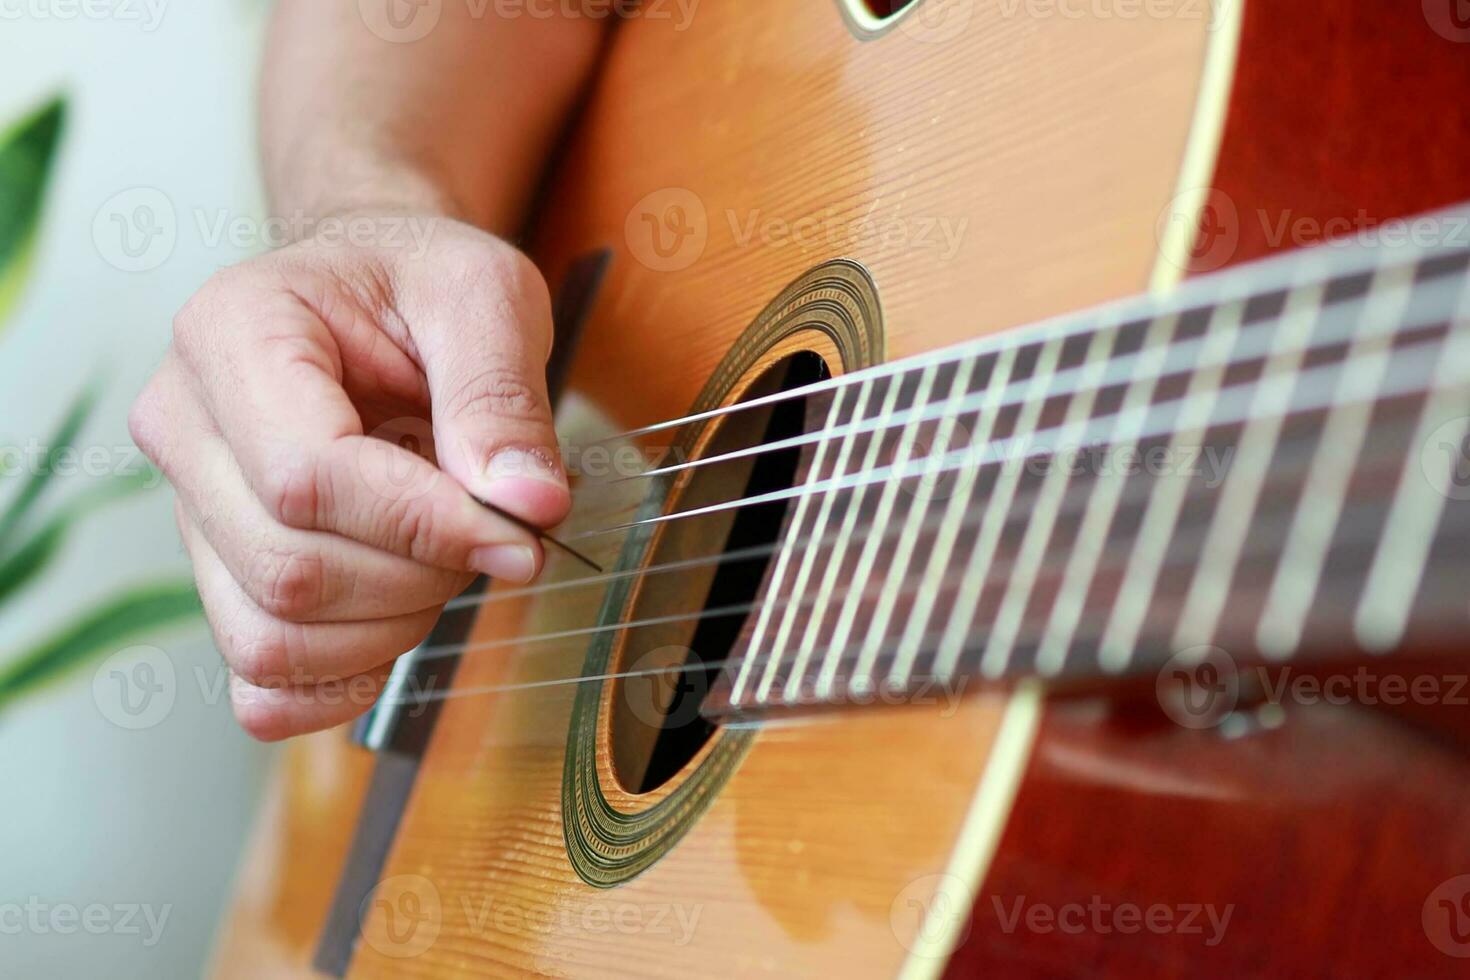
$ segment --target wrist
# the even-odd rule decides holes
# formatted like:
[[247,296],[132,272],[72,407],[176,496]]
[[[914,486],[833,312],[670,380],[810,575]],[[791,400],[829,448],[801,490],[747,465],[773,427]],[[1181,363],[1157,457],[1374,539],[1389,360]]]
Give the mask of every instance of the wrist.
[[292,242],[316,237],[318,229],[366,217],[415,217],[432,220],[440,218],[475,224],[474,218],[444,182],[422,168],[404,163],[360,158],[354,161],[339,159],[330,165],[309,168],[315,173],[331,175],[331,179],[308,185],[293,181],[271,181],[271,215],[285,224]]

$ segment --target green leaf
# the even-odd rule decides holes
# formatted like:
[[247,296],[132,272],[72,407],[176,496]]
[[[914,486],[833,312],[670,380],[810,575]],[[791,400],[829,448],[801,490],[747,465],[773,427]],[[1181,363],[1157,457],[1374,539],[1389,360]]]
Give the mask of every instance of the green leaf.
[[4,321],[17,302],[29,268],[46,188],[65,123],[66,100],[58,96],[21,120],[0,138],[0,324]]
[[88,613],[81,614],[77,621],[14,658],[7,658],[6,665],[0,668],[0,710],[17,699],[61,678],[97,657],[114,653],[136,639],[162,628],[196,619],[202,610],[192,582],[181,580],[132,588],[111,598]]
[[44,525],[17,547],[8,551],[4,550],[4,541],[0,539],[0,606],[10,596],[40,574],[56,556],[73,526],[95,511],[109,504],[149,488],[156,474],[150,469],[139,473],[115,476],[77,495],[50,517]]
[[15,499],[0,517],[0,549],[4,548],[9,539],[53,477],[58,455],[64,449],[74,444],[80,431],[95,406],[97,395],[96,387],[89,385],[74,400],[60,426],[51,436],[46,446],[46,456],[39,469],[31,474]]

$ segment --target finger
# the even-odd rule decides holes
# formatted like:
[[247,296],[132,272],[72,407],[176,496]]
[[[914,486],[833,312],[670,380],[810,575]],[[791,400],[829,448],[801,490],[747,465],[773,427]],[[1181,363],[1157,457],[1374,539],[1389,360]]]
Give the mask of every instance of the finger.
[[[198,394],[228,444],[248,484],[268,514],[282,524],[299,529],[329,531],[420,562],[458,570],[472,570],[514,582],[528,582],[539,570],[540,554],[531,535],[476,503],[463,487],[419,455],[387,440],[363,436],[358,412],[342,389],[341,374],[347,369],[334,333],[302,301],[276,287],[254,299],[248,315],[271,323],[267,336],[245,329],[239,291],[254,297],[260,289],[253,279],[236,282],[236,291],[201,300],[195,311],[182,314],[176,332],[199,379]],[[385,340],[359,356],[378,361],[387,373],[417,372],[404,354]],[[411,382],[400,378],[396,387],[406,388]]]
[[389,673],[389,668],[383,667],[371,672],[301,687],[281,686],[258,687],[233,674],[230,680],[231,703],[237,721],[248,734],[261,741],[272,742],[345,724],[367,711],[378,700]]
[[450,287],[425,296],[410,292],[400,299],[430,387],[435,443],[440,466],[478,496],[542,528],[561,522],[570,508],[570,496],[559,456],[546,383],[546,363],[552,338],[551,307],[544,283],[534,266],[519,253],[508,249],[466,258],[462,268],[447,271],[443,282]]
[[393,618],[360,622],[297,624],[278,620],[262,611],[245,594],[182,507],[177,508],[181,534],[192,561],[200,594],[219,650],[232,671],[254,686],[304,686],[355,675],[382,666],[421,643],[437,620],[438,608]]
[[459,483],[426,460],[390,442],[370,437],[346,437],[316,452],[307,476],[282,498],[285,524],[301,529],[329,531],[427,565],[458,570],[471,570],[517,583],[529,582],[539,572],[542,555],[535,536],[492,512],[473,499]]
[[257,261],[219,272],[175,317],[172,350],[181,366],[180,376],[194,379],[196,394],[236,452],[246,473],[263,481],[254,485],[264,501],[272,497],[273,482],[294,471],[300,451],[363,432],[359,415],[343,388],[344,358],[335,337],[315,311],[283,284],[282,273]]
[[431,567],[328,533],[295,530],[274,522],[246,487],[232,456],[197,404],[181,391],[167,395],[174,424],[146,434],[151,458],[155,458],[176,488],[186,510],[232,575],[254,603],[273,617],[292,622],[350,621],[388,618],[437,607],[464,589],[472,575]]
[[[201,440],[200,446],[214,457],[202,461],[200,475],[186,474],[181,480],[184,502],[206,538],[250,599],[269,615],[292,622],[352,621],[393,617],[437,607],[464,590],[473,575],[421,564],[330,533],[295,530],[273,522],[246,488],[222,442]],[[539,558],[527,547],[523,580],[529,579]]]

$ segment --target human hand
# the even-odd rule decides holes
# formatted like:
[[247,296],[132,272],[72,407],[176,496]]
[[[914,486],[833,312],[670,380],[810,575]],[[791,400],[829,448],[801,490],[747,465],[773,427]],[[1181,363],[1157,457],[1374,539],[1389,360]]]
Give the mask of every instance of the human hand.
[[556,525],[571,507],[544,382],[553,329],[547,287],[533,264],[513,247],[482,231],[448,218],[432,218],[422,255],[399,248],[331,246],[308,240],[220,272],[177,315],[169,353],[133,407],[129,423],[135,440],[177,488],[177,518],[214,636],[231,672],[231,698],[238,721],[255,738],[274,740],[343,723],[367,709],[380,690],[392,660],[424,639],[445,604],[479,573],[523,583],[537,576],[544,556],[535,537],[476,503],[473,494],[541,528]]

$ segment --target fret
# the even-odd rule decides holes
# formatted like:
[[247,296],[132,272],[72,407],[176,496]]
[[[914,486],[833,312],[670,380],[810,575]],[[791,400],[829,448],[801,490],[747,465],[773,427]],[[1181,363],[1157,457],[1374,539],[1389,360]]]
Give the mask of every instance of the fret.
[[[1154,479],[1148,502],[1099,652],[1100,662],[1106,670],[1119,671],[1128,665],[1190,480],[1178,477]],[[1171,459],[1175,446],[1199,443],[1210,420],[1228,355],[1244,315],[1245,304],[1237,302],[1211,313],[1211,328],[1200,360],[1213,365],[1193,373],[1169,447]]]
[[[978,605],[1012,500],[1024,468],[1019,461],[1013,466],[1001,458],[995,485],[984,507],[984,516],[956,595],[954,613],[944,633],[936,656],[934,673],[941,678],[949,678],[959,660],[978,609]],[[1036,426],[1062,345],[1062,338],[1052,338],[1042,348],[1028,386],[1028,395],[1013,433],[1013,439],[1018,442],[1031,434]]]
[[[1354,393],[1378,393],[1390,361],[1393,334],[1385,332],[1360,332],[1352,342],[1323,432],[1313,456],[1256,633],[1257,643],[1266,656],[1278,659],[1291,655],[1299,644],[1309,607],[1319,587],[1327,555],[1346,501],[1348,489],[1368,433],[1374,404],[1371,400],[1350,400]],[[1399,323],[1408,307],[1414,269],[1394,266],[1376,274],[1362,318],[1364,327],[1374,323]]]
[[[845,562],[846,555],[869,483],[863,483],[854,488],[819,589],[822,595],[830,596],[836,585],[836,580]],[[835,674],[840,656],[833,658],[833,650],[841,651],[841,647],[835,644],[826,651],[817,685],[818,697],[830,697],[832,679]],[[814,648],[828,607],[824,603],[816,606],[809,621],[802,645]],[[869,442],[860,471],[867,472],[872,470],[881,450],[883,434],[878,432]],[[879,417],[891,417],[897,401],[899,385],[890,385],[879,413]],[[840,632],[850,602],[854,599],[850,590],[844,600],[838,622]]]
[[[789,529],[772,562],[766,602],[708,704],[711,716],[892,690],[908,691],[921,677],[1055,675],[1103,676],[1154,669],[1170,651],[1218,642],[1245,659],[1293,655],[1306,633],[1340,650],[1339,636],[1352,629],[1364,645],[1393,646],[1409,622],[1441,627],[1466,612],[1461,595],[1431,561],[1453,568],[1453,543],[1470,531],[1470,508],[1447,505],[1453,491],[1426,441],[1470,437],[1470,295],[1462,253],[1416,262],[1385,261],[1345,274],[1337,252],[1295,256],[1267,290],[1195,289],[1191,303],[1152,302],[1153,318],[1126,303],[999,346],[989,339],[914,359],[910,370],[858,377],[820,428],[792,445],[812,445],[804,485],[740,502],[795,499]],[[1219,483],[1180,469],[1155,476],[1152,453],[1176,461],[1208,441],[1231,452]],[[1074,447],[1103,459],[1145,452],[1149,466],[1066,466]],[[948,495],[904,497],[921,475],[926,486],[937,465]],[[1098,652],[1084,664],[1070,654],[1079,643]]]
[[[981,657],[982,671],[993,676],[1003,671],[1007,664],[1049,542],[1053,533],[1061,503],[1071,475],[1065,468],[1053,464],[1047,471],[1028,520],[1014,569],[1009,578],[995,622]],[[1097,394],[1097,384],[1112,353],[1116,340],[1116,332],[1111,324],[1104,324],[1092,338],[1088,346],[1087,365],[1079,391],[1072,397],[1063,426],[1066,431],[1074,431],[1091,417]],[[1056,452],[1064,448],[1059,441]]]
[[[1096,573],[1127,477],[1120,467],[1113,467],[1095,479],[1078,533],[1036,655],[1037,670],[1045,676],[1053,676],[1060,671],[1085,606],[1088,591]],[[1152,320],[1141,349],[1151,355],[1138,361],[1138,369],[1129,381],[1115,423],[1110,446],[1114,451],[1136,449],[1147,417],[1142,410],[1152,401],[1179,316],[1172,315]]]
[[[820,440],[895,428],[916,421],[932,421],[948,411],[948,406],[927,405],[899,410],[882,426],[872,417],[841,423],[829,433],[818,431],[796,435],[770,443],[734,450],[723,454],[661,466],[644,475],[676,473],[775,450],[813,445]],[[1356,310],[1345,308],[1351,304],[1327,301],[1319,317],[1308,353],[1352,342],[1363,331]],[[1241,326],[1230,363],[1240,363],[1270,355],[1277,320],[1264,317]],[[1204,341],[1198,336],[1170,344],[1161,363],[1156,358],[1147,362],[1150,370],[1167,376],[1204,367],[1198,356]],[[1110,359],[1101,378],[1094,381],[1099,390],[1130,382],[1150,350],[1121,353]],[[1459,295],[1456,282],[1432,281],[1418,284],[1414,290],[1415,300],[1430,306],[1440,298],[1450,303]],[[1076,389],[1086,365],[1056,371],[1054,390]],[[969,394],[955,408],[959,415],[976,412],[989,393],[982,391]],[[1025,378],[1007,387],[1002,405],[1018,404],[1025,397]],[[957,353],[949,361],[926,359],[940,368],[972,359]],[[874,375],[869,381],[887,380],[887,375]],[[1374,332],[1385,332],[1374,326]]]
[[[1275,334],[1275,342],[1256,387],[1230,470],[1215,496],[1217,502],[1171,642],[1174,651],[1211,643],[1224,607],[1253,512],[1260,497],[1299,376],[1307,344],[1324,300],[1325,283],[1318,283],[1292,293]],[[1327,270],[1303,263],[1308,277]]]
[[[833,506],[841,491],[833,490],[825,493],[811,541],[807,543],[792,593],[797,597],[805,596],[807,587],[817,556],[822,553],[821,544],[825,529],[830,520]],[[798,603],[792,602],[785,611],[775,644],[778,649],[786,649],[798,612]],[[850,430],[843,438],[833,473],[837,476],[844,474],[859,434]],[[799,679],[803,674],[813,646],[804,640],[798,650],[792,670],[792,678]],[[852,418],[863,419],[873,387],[872,381],[860,385],[857,403]],[[772,683],[773,671],[768,667],[757,696],[763,700],[768,694]],[[818,609],[831,596],[830,591],[817,593]],[[876,442],[882,439],[881,432],[869,441]],[[888,386],[896,392],[899,386],[895,384]]]
[[[909,461],[918,430],[911,426],[905,426],[902,430],[899,444],[891,470],[894,475],[884,482],[878,506],[872,525],[878,531],[867,536],[856,567],[843,613],[849,632],[861,602],[862,592],[872,573],[880,546],[885,540],[884,531],[888,526],[902,479],[902,471]],[[865,688],[872,661],[870,647],[864,645],[855,674],[850,683],[856,689]],[[927,398],[935,376],[935,368],[931,365],[921,380],[920,389],[915,399],[916,404],[922,404]],[[847,640],[845,634],[840,642],[834,638],[834,645],[840,650]],[[869,640],[882,631],[872,628],[868,633]],[[849,606],[852,610],[852,617],[848,617]]]
[[[890,670],[890,683],[902,685],[908,682],[910,673],[923,643],[924,631],[938,597],[943,579],[949,571],[957,538],[972,504],[971,495],[980,470],[979,465],[962,467],[959,471],[955,488],[947,503],[932,549],[932,556],[915,596],[915,603],[900,641],[895,661]],[[971,441],[971,446],[982,446],[988,443],[994,427],[1002,392],[1007,389],[1015,361],[1016,349],[1012,347],[998,355],[986,388],[987,401],[981,403],[977,417],[977,429]]]
[[[908,579],[908,568],[924,522],[928,515],[928,504],[916,500],[906,515],[863,648],[855,674],[862,676],[870,670],[887,635],[889,621],[896,606],[899,592]],[[942,459],[948,454],[950,441],[957,423],[957,407],[967,391],[975,363],[972,359],[964,362],[955,376],[945,403],[945,415],[936,434],[932,449]],[[935,556],[931,555],[928,564],[929,569],[936,565]]]
[[1420,465],[1420,450],[1443,423],[1451,425],[1447,440],[1459,446],[1470,432],[1470,403],[1463,388],[1470,376],[1470,291],[1468,278],[1441,352],[1415,434],[1407,449],[1389,513],[1365,587],[1354,625],[1359,642],[1368,650],[1388,651],[1401,641],[1450,488],[1433,485]]
[[[767,632],[777,603],[771,600],[781,595],[781,587],[794,545],[799,536],[812,492],[800,494],[797,499],[789,532],[785,535],[766,594],[769,600],[764,602],[748,647],[751,654],[742,661],[734,686],[732,699],[739,699],[749,681],[750,675]],[[830,432],[837,423],[845,399],[852,389],[840,388],[835,397],[824,424],[823,432]],[[825,439],[818,443],[811,469],[812,478],[819,478],[829,442]],[[779,648],[773,648],[765,669],[768,676],[780,655]]]

